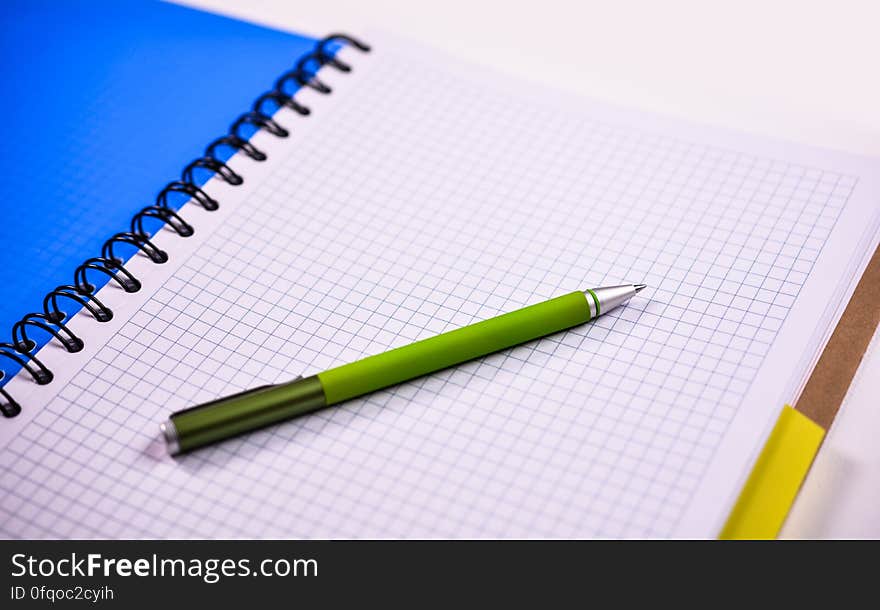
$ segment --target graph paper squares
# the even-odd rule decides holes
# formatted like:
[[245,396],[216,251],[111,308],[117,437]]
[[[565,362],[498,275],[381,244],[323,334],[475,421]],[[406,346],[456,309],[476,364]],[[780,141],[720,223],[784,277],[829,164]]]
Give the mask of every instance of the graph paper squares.
[[[668,137],[518,99],[425,61],[387,54],[329,114],[313,113],[322,128],[290,139],[289,155],[247,198],[179,269],[149,300],[2,453],[0,511],[4,536],[38,537],[659,536],[673,531],[855,184],[855,178]],[[174,462],[151,454],[157,423],[173,411],[242,389],[311,373],[577,289],[626,282],[646,282],[650,287],[628,305],[586,325],[222,444]]]

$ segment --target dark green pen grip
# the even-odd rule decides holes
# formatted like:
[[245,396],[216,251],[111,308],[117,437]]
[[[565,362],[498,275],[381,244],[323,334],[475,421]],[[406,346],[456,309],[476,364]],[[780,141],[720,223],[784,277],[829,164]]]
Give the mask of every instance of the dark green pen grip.
[[177,445],[177,453],[183,453],[211,443],[323,408],[327,404],[323,388],[316,375],[279,385],[267,386],[224,398],[175,413],[170,418]]

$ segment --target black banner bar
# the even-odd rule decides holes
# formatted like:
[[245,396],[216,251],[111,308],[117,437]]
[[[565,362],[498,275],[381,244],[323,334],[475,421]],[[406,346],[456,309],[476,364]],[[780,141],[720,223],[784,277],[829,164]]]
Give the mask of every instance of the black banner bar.
[[[567,541],[37,541],[1,541],[0,609],[34,605],[60,607],[95,605],[125,608],[147,606],[177,607],[197,601],[200,608],[233,607],[283,602],[327,607],[330,602],[403,601],[417,607],[442,601],[460,606],[478,592],[495,600],[533,601],[546,608],[579,598],[579,607],[609,596],[619,603],[634,602],[648,594],[655,600],[687,598],[708,585],[727,596],[751,592],[778,590],[783,582],[812,582],[811,574],[825,550],[837,546],[814,543],[771,543]],[[870,584],[868,564],[853,561],[837,564],[827,560],[815,575],[828,582],[839,571],[837,583]]]

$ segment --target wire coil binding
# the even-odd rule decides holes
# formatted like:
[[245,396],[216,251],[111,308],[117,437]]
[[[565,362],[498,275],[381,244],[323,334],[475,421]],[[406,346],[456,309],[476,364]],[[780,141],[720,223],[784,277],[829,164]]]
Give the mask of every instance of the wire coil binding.
[[[169,255],[153,243],[144,225],[146,218],[154,219],[169,227],[180,237],[192,236],[195,230],[169,204],[169,195],[179,192],[209,211],[217,210],[220,204],[202,189],[196,179],[197,169],[204,175],[215,175],[234,187],[243,184],[244,178],[230,167],[219,154],[223,148],[238,152],[259,163],[269,158],[248,140],[243,131],[246,126],[267,132],[276,137],[287,138],[291,132],[273,119],[273,113],[284,106],[302,116],[310,116],[311,110],[293,98],[292,88],[308,87],[324,95],[330,94],[333,90],[315,75],[325,65],[345,73],[351,72],[351,66],[335,57],[330,45],[344,43],[364,52],[370,52],[370,46],[346,34],[331,34],[319,41],[313,50],[299,58],[293,69],[281,75],[276,81],[273,88],[258,97],[250,110],[240,115],[231,125],[227,134],[216,139],[207,146],[204,155],[195,159],[183,168],[180,179],[168,183],[159,193],[154,204],[144,207],[133,216],[128,231],[118,233],[104,241],[100,256],[87,259],[75,269],[73,284],[58,286],[44,297],[42,311],[27,314],[12,327],[12,342],[0,342],[0,357],[10,360],[24,369],[39,386],[51,383],[55,376],[36,355],[38,344],[27,335],[29,326],[47,332],[70,353],[81,351],[85,343],[64,324],[71,316],[59,307],[59,299],[68,299],[83,308],[100,324],[113,319],[113,312],[96,297],[97,286],[87,280],[89,274],[99,273],[107,276],[127,293],[141,290],[142,284],[125,266],[114,249],[123,244],[133,246],[157,265],[169,261]],[[1,384],[7,374],[0,368],[0,414],[9,418],[17,416],[22,410],[21,406]]]

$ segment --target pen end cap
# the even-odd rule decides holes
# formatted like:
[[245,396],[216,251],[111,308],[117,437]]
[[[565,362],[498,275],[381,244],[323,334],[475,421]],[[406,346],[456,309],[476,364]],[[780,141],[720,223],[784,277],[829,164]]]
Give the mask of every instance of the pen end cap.
[[177,455],[180,451],[179,439],[178,437],[177,430],[174,424],[170,419],[160,424],[160,429],[165,440],[168,452],[172,456]]

